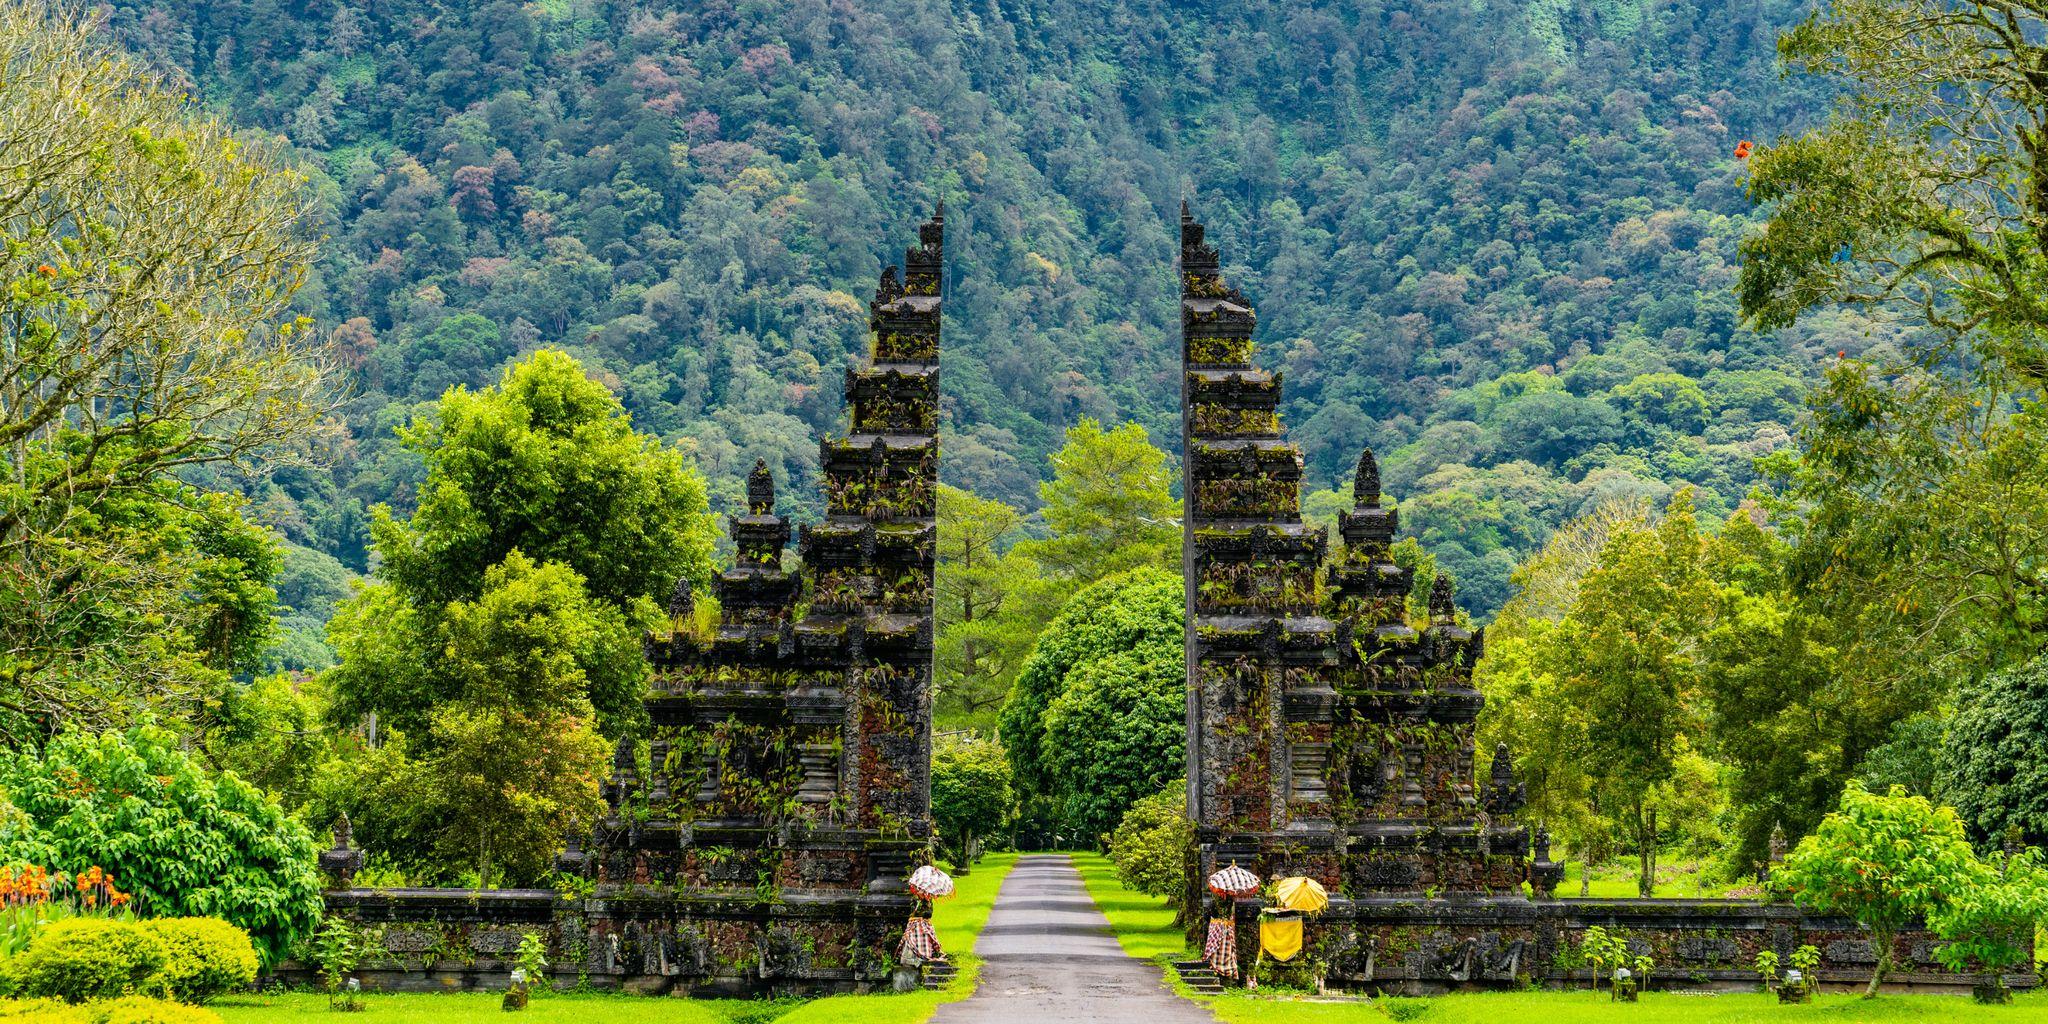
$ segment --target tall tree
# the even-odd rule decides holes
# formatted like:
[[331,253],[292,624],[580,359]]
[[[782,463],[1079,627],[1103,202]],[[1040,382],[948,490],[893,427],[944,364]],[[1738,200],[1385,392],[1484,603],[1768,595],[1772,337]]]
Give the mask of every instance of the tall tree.
[[990,725],[1029,646],[1029,624],[1013,605],[1026,601],[1037,575],[1035,563],[1008,548],[1021,534],[1025,516],[1011,506],[942,483],[939,491],[937,572],[934,593],[937,624],[935,714],[952,726]]
[[1173,475],[1170,457],[1150,442],[1148,433],[1137,423],[1125,423],[1107,432],[1094,420],[1085,418],[1066,432],[1066,444],[1050,456],[1054,477],[1040,486],[1041,515],[1050,536],[1020,543],[1019,550],[1039,564],[1047,575],[1060,578],[1069,588],[1147,564],[1167,569],[1179,563],[1181,502],[1171,494]]
[[[1001,713],[1001,737],[1016,772],[1016,785],[1037,825],[1078,829],[1086,839],[1115,825],[1117,817],[1091,798],[1121,799],[1117,813],[1131,801],[1154,791],[1178,770],[1176,742],[1184,743],[1184,725],[1172,725],[1175,741],[1160,734],[1161,722],[1183,723],[1182,710],[1165,716],[1159,694],[1170,686],[1173,707],[1183,707],[1183,592],[1178,575],[1147,566],[1100,581],[1077,592],[1038,637],[1011,690]],[[1085,693],[1072,692],[1086,679]]]
[[[275,554],[241,522],[236,506],[205,495],[186,482],[212,467],[253,468],[300,453],[334,405],[333,372],[320,339],[290,308],[314,252],[305,223],[306,181],[273,142],[236,140],[229,127],[202,116],[171,87],[107,45],[99,25],[38,3],[0,2],[0,213],[0,304],[0,710],[45,729],[80,715],[100,721],[179,694],[203,704],[223,669],[244,667],[265,633]],[[226,560],[242,563],[238,581],[220,574]]]
[[338,610],[329,634],[342,662],[332,672],[335,716],[345,722],[373,712],[400,729],[418,731],[438,705],[462,691],[461,673],[442,648],[443,619],[454,604],[477,599],[492,571],[517,551],[535,562],[567,568],[592,602],[590,613],[601,628],[580,637],[571,649],[603,729],[614,736],[639,718],[646,668],[639,637],[665,620],[652,596],[667,593],[679,577],[701,585],[710,574],[711,529],[702,479],[681,453],[635,431],[614,397],[564,353],[545,349],[507,370],[499,387],[474,393],[458,387],[401,433],[426,461],[427,476],[418,513],[408,522],[379,507],[372,527],[381,561],[375,581]]
[[1742,310],[1763,328],[1786,326],[1810,308],[1836,302],[1863,303],[1938,329],[1940,347],[1973,340],[2035,381],[2048,379],[2048,302],[2042,299],[2048,237],[2048,81],[2038,73],[2048,57],[2048,8],[1999,0],[1833,0],[1780,40],[1780,53],[1793,69],[1824,76],[1840,87],[1837,109],[1824,126],[1765,147],[1752,158],[1751,194],[1771,212],[1767,229],[1743,243]]

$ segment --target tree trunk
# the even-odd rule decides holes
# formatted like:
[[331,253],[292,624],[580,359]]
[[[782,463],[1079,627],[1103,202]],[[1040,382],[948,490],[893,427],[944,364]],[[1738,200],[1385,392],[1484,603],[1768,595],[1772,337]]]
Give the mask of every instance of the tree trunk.
[[1872,976],[1863,998],[1874,998],[1879,992],[1880,986],[1892,967],[1893,951],[1893,935],[1889,930],[1881,931],[1873,930],[1871,942],[1875,948],[1876,958]]
[[1657,849],[1656,811],[1639,809],[1636,818],[1635,840],[1638,846],[1639,872],[1638,886],[1640,897],[1647,898],[1653,896]]

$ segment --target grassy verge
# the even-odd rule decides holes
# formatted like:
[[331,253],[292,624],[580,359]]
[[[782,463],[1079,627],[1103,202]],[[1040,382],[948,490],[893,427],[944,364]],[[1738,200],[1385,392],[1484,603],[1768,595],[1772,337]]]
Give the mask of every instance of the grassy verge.
[[966,998],[972,991],[980,963],[970,952],[991,910],[998,887],[1015,863],[1016,854],[990,854],[969,874],[959,877],[956,895],[935,905],[934,923],[941,940],[959,969],[958,980],[944,992],[832,997],[805,1003],[734,1000],[689,1000],[611,995],[562,994],[535,998],[524,1013],[509,1019],[500,1008],[500,993],[367,994],[364,1014],[333,1015],[323,994],[298,992],[222,999],[211,1006],[229,1024],[267,1024],[296,1021],[347,1024],[383,1022],[438,1024],[516,1019],[523,1024],[789,1024],[920,1024],[930,1018],[940,1004]]
[[1072,859],[1090,896],[1110,921],[1112,931],[1121,946],[1133,957],[1162,961],[1183,957],[1188,951],[1184,936],[1173,923],[1174,913],[1161,899],[1130,890],[1118,879],[1114,865],[1104,856],[1094,853],[1074,853]]

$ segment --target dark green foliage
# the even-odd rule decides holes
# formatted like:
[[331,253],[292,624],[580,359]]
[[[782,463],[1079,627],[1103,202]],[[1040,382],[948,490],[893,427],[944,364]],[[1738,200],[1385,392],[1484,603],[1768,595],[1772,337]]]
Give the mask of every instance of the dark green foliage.
[[255,981],[259,963],[249,935],[241,929],[217,919],[199,917],[154,919],[142,923],[143,929],[158,940],[166,950],[163,964],[153,980],[169,996],[188,1003],[204,1003],[216,996],[244,988]]
[[212,775],[179,747],[177,737],[165,730],[145,725],[124,733],[65,733],[50,740],[40,754],[21,750],[0,756],[0,788],[25,816],[0,836],[0,861],[33,863],[73,873],[98,865],[112,874],[121,889],[133,893],[138,911],[150,916],[215,916],[247,930],[268,964],[274,962],[319,919],[321,883],[314,862],[318,847],[304,826],[281,810],[274,800],[232,774]]
[[1091,838],[1113,827],[1130,804],[1180,772],[1185,739],[1183,703],[1183,587],[1178,575],[1147,567],[1115,576],[1077,592],[1040,636],[1003,709],[1000,729],[1022,793],[1039,796],[1047,803],[1029,810],[1052,815],[1073,834]]
[[82,917],[56,921],[41,928],[25,950],[4,962],[6,984],[17,995],[29,998],[56,997],[73,1003],[160,991],[158,975],[169,959],[170,951],[161,939],[139,923],[124,920]]
[[2034,847],[2048,842],[2048,659],[2037,658],[2020,666],[1996,673],[1979,683],[1958,688],[1958,705],[1939,747],[1939,793],[1956,808],[1980,844],[1993,846],[2012,833]]

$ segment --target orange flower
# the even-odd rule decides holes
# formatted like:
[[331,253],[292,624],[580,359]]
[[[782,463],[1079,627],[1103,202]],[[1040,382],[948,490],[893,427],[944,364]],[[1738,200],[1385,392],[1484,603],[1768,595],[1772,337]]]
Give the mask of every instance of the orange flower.
[[52,277],[56,276],[56,269],[52,266],[48,264],[42,264],[38,266],[37,271],[45,277]]

